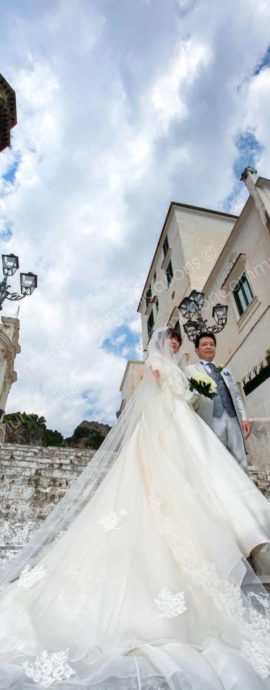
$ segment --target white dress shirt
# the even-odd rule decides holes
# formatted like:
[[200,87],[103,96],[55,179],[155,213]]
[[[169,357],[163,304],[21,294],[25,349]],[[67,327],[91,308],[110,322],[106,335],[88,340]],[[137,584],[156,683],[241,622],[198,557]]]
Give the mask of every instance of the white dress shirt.
[[207,369],[210,375],[211,371],[211,367],[209,367],[209,364],[214,364],[215,366],[219,366],[214,362],[216,361],[212,361],[210,362],[206,360],[200,359],[200,363],[207,367]]

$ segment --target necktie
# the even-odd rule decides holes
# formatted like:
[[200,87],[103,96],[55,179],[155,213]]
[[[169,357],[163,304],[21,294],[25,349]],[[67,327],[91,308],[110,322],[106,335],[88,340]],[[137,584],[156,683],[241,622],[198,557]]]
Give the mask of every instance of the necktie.
[[212,362],[208,362],[207,364],[213,372],[217,372],[217,368],[215,364]]

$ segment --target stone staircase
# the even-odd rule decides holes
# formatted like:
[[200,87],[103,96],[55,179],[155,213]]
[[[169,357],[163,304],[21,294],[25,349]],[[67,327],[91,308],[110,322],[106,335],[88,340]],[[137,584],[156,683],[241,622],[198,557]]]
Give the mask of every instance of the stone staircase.
[[[0,444],[0,561],[9,558],[18,551],[67,491],[73,482],[89,463],[96,451],[73,448],[40,447],[15,444]],[[270,499],[270,465],[258,467],[250,465],[250,476],[261,491]]]
[[12,556],[28,539],[64,495],[70,486],[91,460],[95,451],[91,450],[83,450],[76,448],[34,447],[16,444],[0,444],[0,451],[0,560]]
[[266,498],[270,499],[270,467],[260,468],[259,469],[251,465],[249,468],[249,475],[259,489],[266,497]]

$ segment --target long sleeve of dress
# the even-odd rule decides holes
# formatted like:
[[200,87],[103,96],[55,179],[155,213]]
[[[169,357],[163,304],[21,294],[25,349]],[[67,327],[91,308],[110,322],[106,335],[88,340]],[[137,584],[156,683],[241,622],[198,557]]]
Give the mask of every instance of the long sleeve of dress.
[[173,397],[184,400],[192,407],[198,396],[189,390],[188,380],[181,368],[164,357],[156,355],[150,355],[146,362],[146,366],[154,371],[159,371],[159,384],[162,389],[171,393]]

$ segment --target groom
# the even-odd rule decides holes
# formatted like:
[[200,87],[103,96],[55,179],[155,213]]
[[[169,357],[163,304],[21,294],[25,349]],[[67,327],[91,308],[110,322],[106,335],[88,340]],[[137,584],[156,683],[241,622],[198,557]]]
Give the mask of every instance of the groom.
[[[220,369],[214,362],[216,350],[216,339],[213,333],[201,332],[195,340],[195,350],[199,359],[199,363],[187,366],[187,374],[192,375],[196,373],[206,373],[217,382],[217,394],[211,399],[199,394],[193,408],[210,426],[244,470],[247,466],[244,438],[248,438],[251,432],[251,426],[248,420],[243,402],[238,390],[235,378],[227,368]],[[251,552],[251,563],[257,575],[270,575],[270,543],[261,542]]]
[[200,362],[188,366],[188,374],[192,375],[196,373],[206,373],[217,383],[217,393],[212,400],[200,394],[197,401],[194,405],[195,410],[209,425],[217,435],[220,440],[234,457],[244,470],[247,468],[246,452],[245,447],[244,438],[248,438],[251,432],[251,426],[248,420],[243,402],[237,388],[236,380],[230,371],[226,368],[220,369],[214,362],[216,351],[216,339],[213,333],[202,332],[196,337],[195,344],[195,350]]

